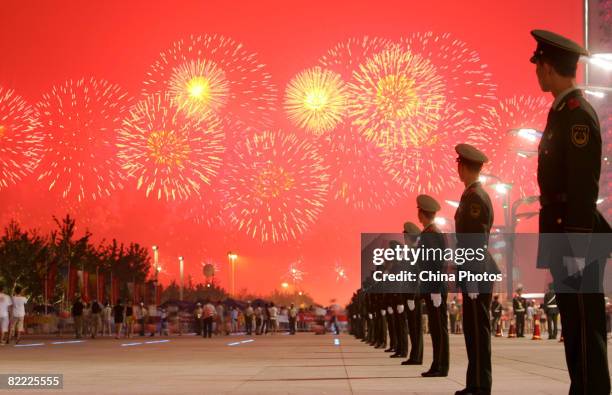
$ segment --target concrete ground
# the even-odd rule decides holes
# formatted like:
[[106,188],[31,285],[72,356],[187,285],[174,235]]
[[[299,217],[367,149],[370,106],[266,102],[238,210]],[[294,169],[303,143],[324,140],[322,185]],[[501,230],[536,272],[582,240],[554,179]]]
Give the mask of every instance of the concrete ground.
[[[205,339],[188,336],[164,338],[99,339],[76,343],[51,344],[59,339],[41,338],[27,338],[22,344],[43,344],[23,347],[5,346],[0,348],[0,373],[64,373],[64,390],[4,391],[10,393],[116,394],[380,394],[451,394],[464,386],[466,363],[465,349],[462,335],[451,335],[451,368],[448,378],[421,378],[420,373],[429,367],[431,350],[427,336],[424,366],[400,366],[398,359],[390,359],[387,353],[374,349],[347,335],[334,336],[305,333],[292,336],[282,334],[255,337],[233,336]],[[562,344],[556,341],[520,339],[493,338],[493,394],[567,394],[569,382],[564,360]],[[163,339],[169,341],[161,343],[144,343]]]

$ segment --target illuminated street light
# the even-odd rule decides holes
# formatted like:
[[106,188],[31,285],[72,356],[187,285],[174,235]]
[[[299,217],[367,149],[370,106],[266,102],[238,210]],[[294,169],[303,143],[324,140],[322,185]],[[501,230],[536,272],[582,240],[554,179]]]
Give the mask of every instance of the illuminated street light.
[[446,218],[442,217],[436,217],[434,221],[436,225],[441,226],[445,226],[447,223],[448,222]]
[[450,200],[445,200],[446,203],[451,206],[455,208],[458,208],[459,207],[459,203],[458,201]]
[[282,284],[281,282],[281,286],[283,289],[287,289],[289,286],[289,284],[287,282],[283,282]]
[[582,62],[586,62],[591,65],[596,66],[606,71],[612,71],[612,57],[611,59],[612,54],[608,53],[601,53],[599,54],[594,54],[589,57],[582,56],[580,59]]
[[511,129],[506,132],[510,135],[519,137],[531,143],[537,142],[542,136],[544,132],[531,128],[519,128],[515,129]]

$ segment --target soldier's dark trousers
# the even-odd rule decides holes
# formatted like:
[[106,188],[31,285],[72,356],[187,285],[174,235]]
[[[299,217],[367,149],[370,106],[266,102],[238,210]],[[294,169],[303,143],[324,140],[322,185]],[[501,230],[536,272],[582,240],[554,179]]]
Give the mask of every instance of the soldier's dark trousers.
[[560,310],[566,360],[571,381],[569,395],[589,395],[610,394],[611,389],[607,355],[607,343],[605,303],[603,294],[579,294],[557,293],[558,308]]
[[397,346],[397,342],[395,326],[395,314],[391,314],[387,313],[386,317],[387,321],[387,326],[389,337],[389,348],[395,350]]
[[253,324],[253,317],[251,316],[247,316],[249,317],[245,317],[245,327],[247,335],[251,335],[252,334]]
[[558,329],[558,313],[553,313],[551,314],[547,314],[547,321],[548,335],[549,339],[553,339],[557,337]]
[[408,333],[406,312],[405,311],[401,313],[395,312],[394,314],[394,318],[396,334],[397,346],[395,350],[395,353],[404,357],[406,357],[408,352]]
[[380,314],[378,319],[379,325],[378,335],[377,338],[376,345],[380,347],[386,347],[387,341],[387,327],[386,318]]
[[476,299],[471,299],[467,293],[463,293],[463,328],[464,336],[468,358],[468,367],[466,375],[466,388],[473,390],[479,390],[487,392],[491,392],[492,382],[491,347],[490,307],[492,296],[491,294],[479,294]]
[[524,336],[525,318],[525,314],[526,313],[523,312],[519,313],[515,313],[517,337],[522,337]]
[[448,314],[446,302],[447,295],[442,294],[442,302],[440,306],[435,307],[430,297],[425,298],[428,318],[428,323],[430,335],[432,340],[433,356],[433,360],[429,371],[439,372],[447,375],[449,368],[449,344],[448,321]]
[[368,318],[367,321],[367,343],[371,343],[373,342],[375,329],[374,328],[374,318]]
[[410,351],[409,360],[419,363],[422,363],[423,357],[423,336],[422,313],[421,301],[418,298],[415,302],[415,306],[414,310],[407,309],[408,330],[410,338]]

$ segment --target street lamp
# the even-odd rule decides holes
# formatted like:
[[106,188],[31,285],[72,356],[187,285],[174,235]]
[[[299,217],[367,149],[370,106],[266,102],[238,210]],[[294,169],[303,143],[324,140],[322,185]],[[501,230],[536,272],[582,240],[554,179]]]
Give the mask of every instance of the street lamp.
[[179,256],[179,264],[180,280],[179,297],[180,301],[183,301],[183,297],[184,277],[184,260],[182,256]]
[[235,264],[238,257],[239,256],[235,253],[231,251],[229,251],[227,255],[228,255],[228,259],[231,266],[231,295],[235,297]]
[[155,274],[154,281],[154,294],[155,302],[157,301],[158,279],[160,269],[159,264],[159,260],[158,251],[159,249],[157,245],[153,245],[152,248],[154,255],[154,276]]

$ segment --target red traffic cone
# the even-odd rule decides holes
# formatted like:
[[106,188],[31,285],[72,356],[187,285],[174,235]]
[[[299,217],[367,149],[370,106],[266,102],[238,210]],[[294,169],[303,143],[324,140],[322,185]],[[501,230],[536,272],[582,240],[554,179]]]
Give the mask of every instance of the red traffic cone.
[[539,320],[534,320],[534,328],[532,340],[541,340],[540,324]]
[[503,337],[503,335],[501,327],[501,322],[498,322],[497,325],[495,336],[496,337]]
[[515,326],[514,321],[511,321],[508,333],[508,338],[515,338],[517,337],[516,330]]

